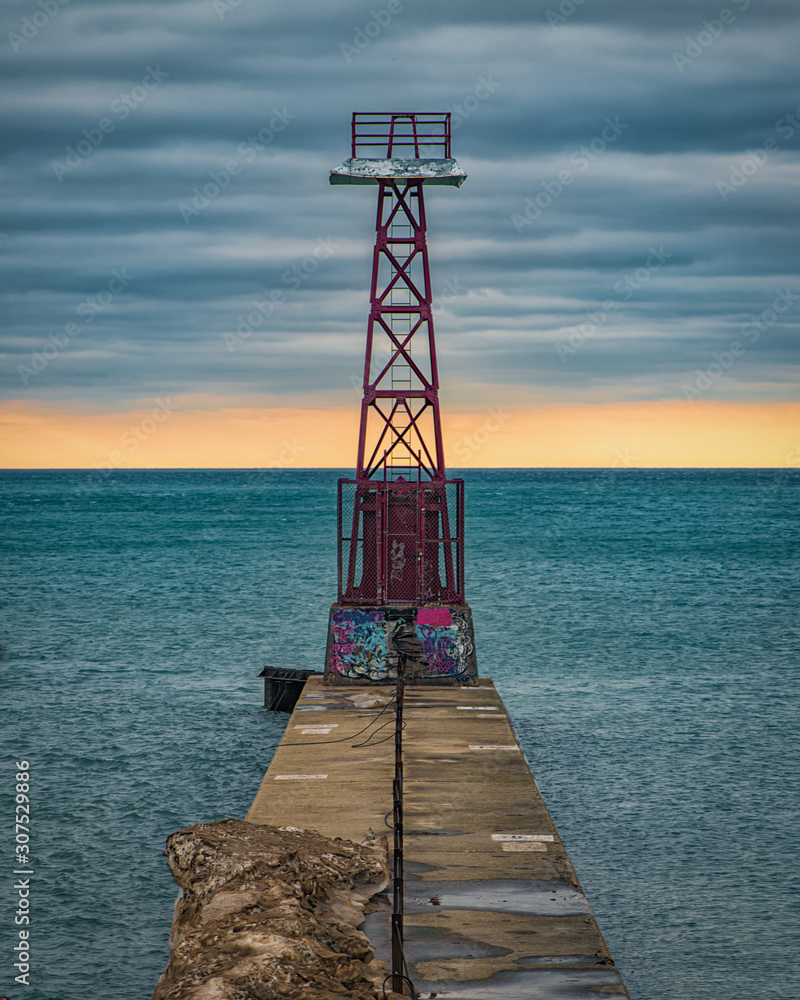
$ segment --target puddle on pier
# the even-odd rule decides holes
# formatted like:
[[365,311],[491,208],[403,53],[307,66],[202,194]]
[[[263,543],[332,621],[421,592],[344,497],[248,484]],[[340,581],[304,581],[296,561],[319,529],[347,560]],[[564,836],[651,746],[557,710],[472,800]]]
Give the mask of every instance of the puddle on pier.
[[433,909],[486,910],[525,915],[569,916],[589,913],[589,907],[584,896],[567,882],[523,879],[452,882],[410,880],[406,882],[405,910],[408,914],[428,912]]
[[[477,982],[427,982],[415,976],[414,984],[420,995],[420,1000],[435,998],[439,1000],[589,1000],[598,997],[598,990],[608,995],[608,988],[621,986],[621,978],[615,969],[594,969],[581,970],[552,969],[523,972],[502,973]],[[625,992],[616,995],[626,996]]]
[[523,957],[516,960],[517,964],[526,968],[547,968],[561,966],[591,966],[596,964],[597,960],[595,956],[591,955],[566,955],[564,956],[537,956]]
[[[416,927],[405,925],[404,946],[408,959],[418,962],[448,958],[474,959],[499,957],[509,953],[508,949],[474,941],[449,932]],[[377,956],[391,966],[391,937],[390,916],[391,908],[387,900],[385,907],[381,911],[370,914],[366,919],[362,929],[369,939]]]
[[404,831],[405,837],[423,837],[442,836],[447,837],[464,835],[464,831],[442,830],[411,830],[406,827]]
[[[425,980],[418,974],[418,965],[427,962],[465,960],[465,971],[470,963],[510,955],[510,949],[475,940],[451,930],[426,927],[416,927],[406,924],[404,945],[413,981],[421,1000],[577,1000],[589,1000],[598,996],[598,991],[621,986],[621,977],[615,968],[597,968],[595,956],[579,955],[557,956],[533,956],[516,959],[517,969],[498,973],[485,979],[459,982],[451,980]],[[386,897],[378,897],[383,905],[382,909],[369,915],[362,928],[375,950],[376,956],[391,966],[390,904]]]

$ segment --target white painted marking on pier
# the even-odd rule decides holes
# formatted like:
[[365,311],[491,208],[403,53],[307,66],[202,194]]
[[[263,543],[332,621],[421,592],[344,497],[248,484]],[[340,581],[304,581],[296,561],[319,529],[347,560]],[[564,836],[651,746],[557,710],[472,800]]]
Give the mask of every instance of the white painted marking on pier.
[[497,707],[491,706],[457,706],[457,710],[484,711],[490,711],[495,712],[500,710]]
[[301,728],[301,735],[315,735],[319,734],[326,735],[331,733],[333,729],[326,727],[317,727],[309,728],[295,727],[297,728]]
[[327,774],[285,774],[283,775],[276,775],[274,780],[302,780],[325,779],[329,778]]
[[502,844],[503,851],[512,852],[547,852],[547,844],[543,842],[526,842],[522,843],[518,842],[509,843],[507,842]]
[[469,749],[476,750],[518,750],[517,745],[469,745]]
[[554,842],[554,836],[547,834],[512,834],[494,833],[491,840],[502,842]]

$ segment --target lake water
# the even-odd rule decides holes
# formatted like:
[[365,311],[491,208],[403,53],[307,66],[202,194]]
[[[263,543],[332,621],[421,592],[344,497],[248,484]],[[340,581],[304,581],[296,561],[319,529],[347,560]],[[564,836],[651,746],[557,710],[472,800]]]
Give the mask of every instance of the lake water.
[[[494,678],[613,955],[635,1000],[795,1000],[800,994],[797,953],[800,538],[800,470],[627,470],[469,470],[467,484],[467,596],[473,608],[480,673]],[[0,989],[13,1000],[148,1000],[165,963],[176,888],[161,853],[169,833],[198,822],[246,814],[288,718],[262,709],[262,665],[322,669],[329,604],[335,599],[336,470],[0,472],[2,604],[0,679],[2,843],[0,903]],[[17,941],[13,825],[15,760],[31,764],[31,986],[16,984],[12,945]]]

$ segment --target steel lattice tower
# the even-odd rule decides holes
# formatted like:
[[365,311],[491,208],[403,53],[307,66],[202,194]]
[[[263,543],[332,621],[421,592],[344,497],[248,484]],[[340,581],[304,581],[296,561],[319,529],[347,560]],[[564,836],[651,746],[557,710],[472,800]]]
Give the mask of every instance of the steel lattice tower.
[[367,481],[384,472],[389,481],[421,475],[433,480],[446,479],[438,396],[438,383],[423,191],[423,181],[390,179],[379,181],[376,246],[374,250],[361,418],[356,477]]
[[452,623],[452,613],[431,611],[436,607],[465,608],[463,578],[463,480],[447,478],[443,448],[424,194],[425,186],[460,186],[467,176],[450,154],[450,114],[369,114],[352,115],[351,157],[331,172],[331,184],[377,185],[378,198],[360,422],[355,479],[339,480],[339,604],[335,608],[386,609],[391,620],[398,620],[392,608],[418,609],[416,622]]

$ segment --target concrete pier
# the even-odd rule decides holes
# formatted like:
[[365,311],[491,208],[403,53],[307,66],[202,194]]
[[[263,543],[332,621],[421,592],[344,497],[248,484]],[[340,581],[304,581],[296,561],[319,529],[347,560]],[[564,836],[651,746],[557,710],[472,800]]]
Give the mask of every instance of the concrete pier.
[[[505,708],[490,679],[481,678],[475,688],[406,687],[404,713],[405,910],[405,953],[411,978],[423,997],[437,995],[452,1000],[571,1000],[605,994],[628,996],[581,889],[578,879],[513,733]],[[361,841],[369,835],[389,833],[394,766],[392,686],[329,688],[317,677],[309,679],[246,819],[252,823],[311,828],[327,836]],[[364,928],[380,957],[389,961],[389,907],[370,916]]]

